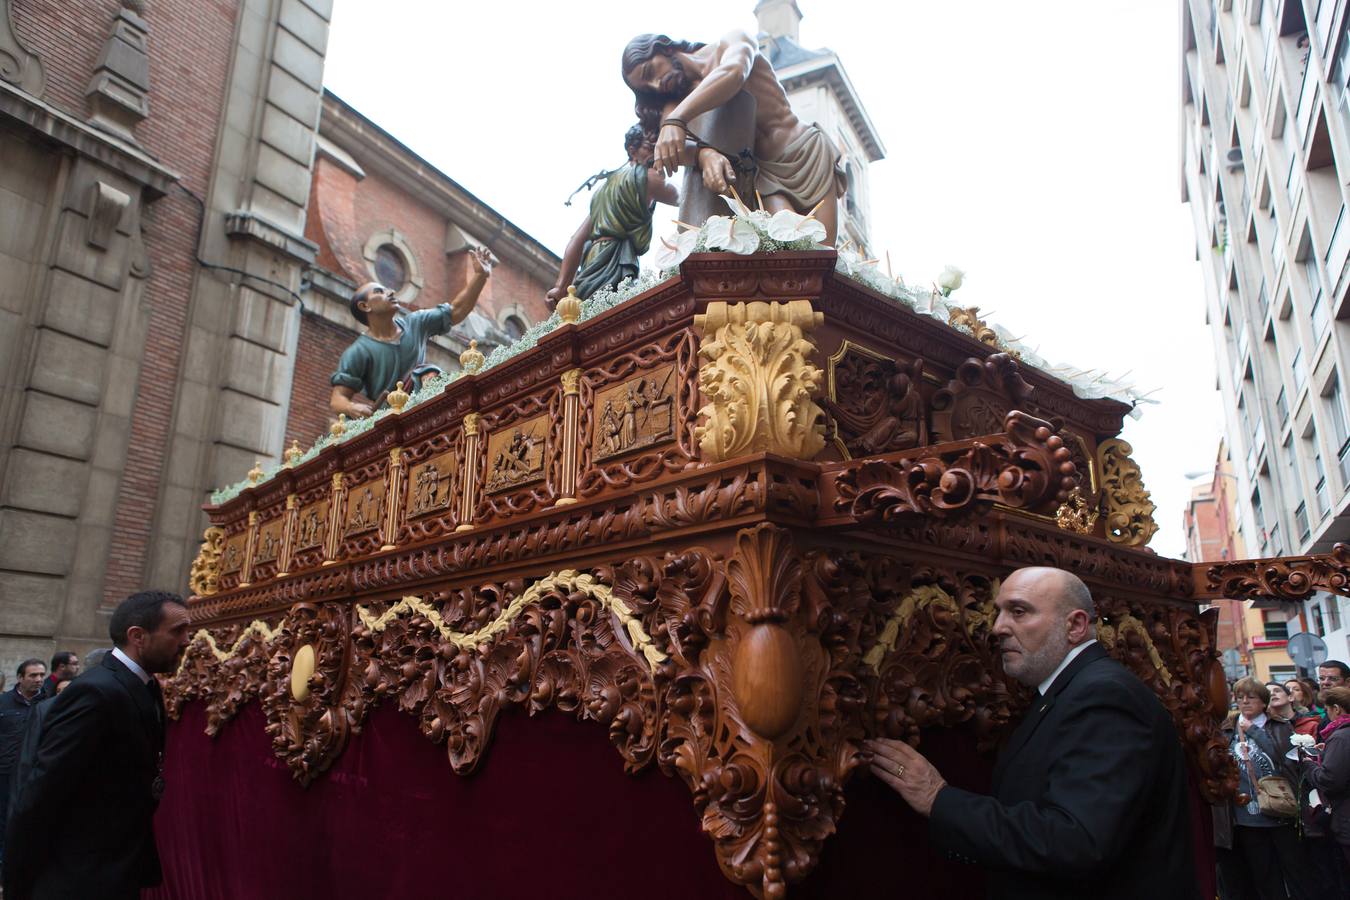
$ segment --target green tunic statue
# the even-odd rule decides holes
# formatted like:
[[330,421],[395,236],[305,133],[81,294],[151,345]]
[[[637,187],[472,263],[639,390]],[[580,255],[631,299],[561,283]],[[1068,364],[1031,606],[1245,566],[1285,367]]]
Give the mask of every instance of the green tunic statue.
[[602,288],[613,287],[626,278],[636,277],[639,271],[639,257],[648,250],[652,236],[652,217],[655,202],[678,204],[678,194],[663,175],[650,167],[651,147],[640,127],[635,126],[626,134],[625,147],[629,156],[627,164],[607,174],[591,200],[589,214],[567,245],[557,282],[547,295],[551,305],[564,295],[569,285],[575,285],[579,298],[586,299]]

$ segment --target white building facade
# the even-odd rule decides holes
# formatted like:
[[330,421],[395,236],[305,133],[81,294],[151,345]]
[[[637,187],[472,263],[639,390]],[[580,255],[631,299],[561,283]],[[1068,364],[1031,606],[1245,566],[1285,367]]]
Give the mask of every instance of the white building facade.
[[[1329,552],[1335,543],[1350,540],[1350,418],[1346,380],[1350,373],[1350,223],[1350,188],[1350,69],[1349,0],[1181,0],[1181,92],[1182,200],[1190,204],[1206,289],[1206,314],[1213,338],[1227,434],[1237,481],[1237,513],[1248,553],[1258,557]],[[1350,659],[1350,604],[1332,595],[1318,595],[1298,608],[1286,608],[1288,632],[1308,630],[1325,637],[1332,658]],[[1277,613],[1267,637],[1278,638]]]
[[769,60],[785,89],[794,112],[803,122],[818,124],[840,147],[848,182],[847,192],[840,204],[839,241],[851,240],[855,246],[865,249],[870,245],[869,165],[884,159],[885,149],[838,56],[828,49],[807,50],[799,42],[799,30],[802,14],[795,0],[760,0],[755,9],[760,49]]

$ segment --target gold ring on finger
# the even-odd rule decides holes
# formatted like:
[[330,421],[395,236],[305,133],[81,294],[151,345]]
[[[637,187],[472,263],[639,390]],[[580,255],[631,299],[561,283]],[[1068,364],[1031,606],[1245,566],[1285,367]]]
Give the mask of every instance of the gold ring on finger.
[[903,764],[895,768],[894,773],[897,778],[902,778],[904,774],[906,768]]

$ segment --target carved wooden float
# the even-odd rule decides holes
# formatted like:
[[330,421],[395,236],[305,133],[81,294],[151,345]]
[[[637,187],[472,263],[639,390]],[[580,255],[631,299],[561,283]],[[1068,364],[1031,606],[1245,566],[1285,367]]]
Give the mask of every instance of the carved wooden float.
[[1119,434],[1125,404],[1077,398],[1067,385],[1002,353],[990,331],[978,340],[835,274],[833,252],[756,255],[697,254],[671,280],[581,325],[563,325],[519,358],[449,384],[444,392],[208,511],[212,526],[193,574],[192,618],[200,630],[166,692],[171,714],[200,699],[213,735],[249,701],[260,701],[275,753],[302,784],[322,776],[378,704],[397,706],[444,748],[454,772],[468,775],[481,763],[502,710],[556,708],[604,728],[630,772],[653,768],[686,784],[725,876],[760,896],[779,897],[811,871],[843,812],[845,784],[860,776],[860,740],[874,734],[917,739],[922,729],[959,727],[991,747],[1027,697],[1002,674],[991,629],[998,579],[1024,564],[1058,565],[1080,573],[1097,597],[1102,642],[1157,693],[1174,717],[1201,794],[1215,800],[1232,792],[1237,776],[1216,729],[1228,699],[1215,648],[1215,611],[1200,611],[1200,599],[1281,590],[1301,564],[1319,588],[1344,589],[1343,559],[1202,568],[1148,552],[1152,505]]

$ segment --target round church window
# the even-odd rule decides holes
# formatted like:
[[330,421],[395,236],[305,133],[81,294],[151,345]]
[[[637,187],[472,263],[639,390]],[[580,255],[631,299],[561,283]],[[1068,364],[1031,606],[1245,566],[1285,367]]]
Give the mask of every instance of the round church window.
[[374,273],[378,282],[388,289],[396,293],[402,290],[407,282],[407,266],[403,256],[397,248],[390,244],[386,244],[379,247],[376,251],[374,265]]

